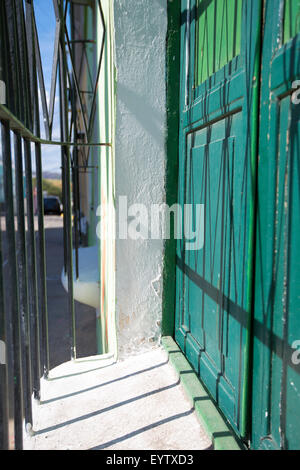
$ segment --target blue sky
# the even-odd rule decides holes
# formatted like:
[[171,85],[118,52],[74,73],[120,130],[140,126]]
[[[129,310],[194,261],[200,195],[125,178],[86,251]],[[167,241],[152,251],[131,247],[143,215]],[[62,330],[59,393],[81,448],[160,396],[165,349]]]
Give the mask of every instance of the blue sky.
[[[51,85],[51,79],[53,58],[56,20],[55,21],[54,9],[52,0],[34,0],[36,19],[40,46],[44,73],[45,87],[46,87],[47,97],[49,100]],[[43,171],[60,172],[60,147],[56,146],[43,146]],[[53,140],[60,140],[59,113],[59,109],[58,88],[57,93],[55,109],[53,132]],[[42,136],[45,137],[42,116],[41,117],[41,126]]]
[[[42,60],[47,98],[49,101],[51,86],[52,65],[53,63],[54,45],[56,22],[52,0],[34,0],[35,14]],[[43,166],[43,170],[49,172],[60,173],[61,161],[61,152],[59,146],[50,146],[42,145]],[[53,140],[60,140],[59,106],[59,101],[58,84],[57,82],[56,97],[56,101],[54,113],[53,132]],[[43,120],[42,110],[40,107],[41,123],[41,137],[46,138]],[[32,161],[33,167],[33,171],[35,171],[35,160],[33,157]],[[0,146],[0,164],[1,162],[1,144]],[[0,173],[0,181],[2,177]]]
[[[36,19],[43,66],[45,85],[48,99],[50,95],[52,67],[54,47],[54,43],[56,22],[52,0],[34,0]],[[61,161],[60,146],[42,146],[43,166],[44,171],[55,173],[60,173]],[[54,119],[53,136],[54,140],[60,140],[59,111],[59,101],[57,97],[56,102]],[[3,200],[3,178],[1,162],[2,158],[0,144],[0,201]],[[41,115],[41,129],[42,137],[45,137],[42,113]],[[35,171],[35,159],[32,157],[33,171]],[[13,145],[12,148],[12,156],[14,159],[13,152]]]

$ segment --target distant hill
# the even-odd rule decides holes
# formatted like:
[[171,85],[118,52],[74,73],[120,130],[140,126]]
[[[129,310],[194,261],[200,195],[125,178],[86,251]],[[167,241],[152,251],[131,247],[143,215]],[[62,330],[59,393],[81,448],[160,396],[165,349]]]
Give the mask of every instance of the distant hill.
[[[43,191],[47,193],[50,196],[58,196],[61,200],[62,198],[62,183],[60,178],[58,179],[53,178],[49,179],[43,178]],[[36,177],[34,177],[33,180],[33,185],[35,188],[36,184]]]
[[43,174],[43,179],[50,180],[61,180],[61,173],[56,173],[44,171]]

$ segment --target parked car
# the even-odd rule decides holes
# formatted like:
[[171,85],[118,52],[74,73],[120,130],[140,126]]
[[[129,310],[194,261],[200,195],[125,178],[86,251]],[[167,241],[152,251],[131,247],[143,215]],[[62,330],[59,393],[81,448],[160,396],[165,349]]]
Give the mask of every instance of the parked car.
[[54,196],[46,196],[48,197],[44,197],[44,214],[47,215],[61,215],[62,212],[61,207],[61,203],[58,197]]

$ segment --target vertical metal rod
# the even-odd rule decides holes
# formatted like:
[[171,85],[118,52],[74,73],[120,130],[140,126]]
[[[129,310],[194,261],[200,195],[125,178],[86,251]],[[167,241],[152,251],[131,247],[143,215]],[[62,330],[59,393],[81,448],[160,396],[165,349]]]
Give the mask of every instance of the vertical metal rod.
[[52,140],[52,134],[53,122],[55,102],[56,92],[57,79],[58,63],[59,37],[60,39],[60,22],[56,21],[55,41],[54,46],[54,50],[52,70],[51,83],[50,99],[49,106],[50,131],[50,137]]
[[31,100],[30,91],[30,80],[28,64],[27,44],[25,26],[25,22],[24,5],[23,0],[15,0],[16,8],[16,19],[17,31],[19,54],[20,68],[19,73],[18,83],[22,83],[21,92],[21,101],[20,106],[23,112],[24,120],[25,125],[30,128],[32,125],[32,117],[30,104]]
[[43,198],[42,175],[42,164],[41,145],[37,142],[35,145],[36,171],[37,191],[37,202],[38,224],[38,250],[39,272],[39,280],[38,284],[39,294],[39,299],[41,318],[41,338],[42,360],[42,365],[44,377],[48,378],[50,364],[49,355],[48,323],[47,295],[46,272],[45,241],[44,222],[44,209]]
[[[37,283],[38,294],[37,301],[39,316],[38,314],[37,323],[40,331],[37,337],[37,343],[40,349],[40,366],[39,377],[41,377],[41,369],[45,378],[47,378],[49,373],[49,354],[48,323],[47,294],[45,242],[44,219],[43,185],[42,184],[42,160],[41,145],[36,142],[35,147],[37,193],[38,236],[37,253],[37,260],[39,268],[39,279]],[[45,94],[43,74],[37,35],[35,20],[33,2],[31,6],[32,17],[31,22],[33,42],[32,46],[33,50],[33,74],[34,108],[34,126],[36,135],[40,137],[40,121],[38,91],[37,70],[39,75],[42,100],[45,106]],[[49,117],[48,110],[43,109],[46,119],[46,133],[49,137]]]
[[[76,329],[75,310],[73,290],[73,250],[72,227],[72,214],[71,191],[71,184],[70,180],[71,176],[70,149],[67,145],[62,148],[65,195],[64,215],[66,224],[66,232],[65,230],[66,242],[67,272],[68,282],[69,325],[70,345],[71,359],[76,359]],[[66,74],[67,68],[67,63],[65,45],[65,25],[63,20],[64,12],[64,6],[62,1],[60,7],[60,15],[63,26],[61,30],[59,53],[60,87],[60,100],[62,123],[61,132],[62,130],[62,141],[67,142],[69,137],[68,128],[68,107],[67,78]]]
[[[64,272],[67,273],[67,248],[66,241],[67,243],[66,228],[66,221],[65,204],[66,206],[65,199],[65,179],[64,156],[64,149],[65,148],[61,147],[61,167],[62,189],[62,193],[63,215],[63,244],[64,248],[63,252],[64,258]],[[62,139],[64,134],[63,125],[63,109],[60,104],[60,129],[61,137]],[[62,94],[62,86],[59,87],[60,102],[61,104],[63,99]],[[61,78],[61,66],[59,61],[59,75]],[[59,49],[59,57],[60,55],[60,47]]]
[[[11,426],[14,416],[14,400],[16,395],[14,391],[16,384],[14,380],[15,373],[14,366],[14,345],[12,327],[12,310],[15,306],[11,302],[9,297],[5,307],[4,302],[3,268],[1,258],[0,263],[1,278],[0,283],[1,323],[0,327],[1,333],[0,339],[4,341],[1,346],[2,352],[5,356],[0,363],[1,372],[0,381],[1,407],[0,414],[0,446],[4,449],[12,449],[15,445],[11,438],[16,432],[18,448],[21,438],[19,431],[21,424]],[[16,77],[17,67],[13,67],[16,58],[14,48],[15,35],[14,24],[14,15],[10,5],[3,1],[0,4],[1,11],[0,15],[1,33],[0,70],[0,78],[6,85],[6,93],[5,102],[13,112],[16,108],[15,103],[18,93],[15,93],[13,84]],[[9,125],[7,129],[2,128],[2,134],[7,133],[7,138],[2,139],[2,155],[4,155],[8,146],[10,152]],[[6,256],[5,278],[7,279],[5,283],[6,295],[8,298],[12,286],[10,276],[7,276],[8,260]],[[9,210],[7,203],[5,210]],[[17,287],[15,283],[14,290]]]
[[[44,78],[42,63],[41,54],[38,39],[37,29],[35,21],[34,8],[32,9],[33,15],[33,26],[34,44],[36,56],[35,64],[37,69],[39,79],[40,91],[41,100],[43,112],[45,126],[46,138],[50,140],[50,134],[49,113],[47,103],[46,92]],[[41,133],[39,132],[38,136]],[[37,89],[37,82],[36,87]]]
[[73,152],[73,162],[74,162],[72,170],[73,184],[73,194],[74,216],[74,227],[75,249],[75,267],[76,279],[80,278],[79,277],[79,229],[78,222],[79,224],[78,209],[78,199],[77,182],[78,160],[78,151],[76,146]]
[[[76,281],[79,277],[79,228],[78,224],[79,220],[78,205],[77,173],[78,169],[78,149],[76,145],[73,150],[73,165],[72,169],[73,187],[73,196],[74,218],[74,230],[75,252],[75,269]],[[75,90],[74,76],[72,76],[71,81],[71,98],[72,118],[74,125],[74,142],[77,143],[77,119],[76,104],[77,102]],[[72,42],[74,39],[74,33],[75,29],[74,20],[74,6],[72,2],[70,5],[70,18],[71,36]],[[76,58],[75,54],[76,50],[76,43],[72,43],[72,54],[75,62]]]
[[13,192],[12,167],[11,148],[10,131],[9,122],[3,121],[1,127],[1,134],[3,145],[3,171],[5,203],[5,211],[7,238],[8,283],[10,299],[10,305],[9,320],[12,333],[13,363],[14,387],[14,414],[15,436],[15,448],[20,451],[23,446],[23,400],[22,379],[21,356],[20,325],[18,298],[18,282],[15,237],[14,209]]
[[34,95],[34,72],[33,74],[34,67],[33,36],[32,18],[31,11],[31,1],[27,0],[25,2],[25,28],[27,44],[27,56],[28,68],[27,72],[28,82],[30,101],[28,104],[29,109],[28,112],[30,116],[30,130],[33,131],[34,125],[33,127],[34,113],[34,105],[33,101]]
[[21,89],[18,85],[19,65],[19,57],[17,44],[16,18],[14,4],[11,0],[4,0],[6,12],[6,25],[9,39],[6,46],[8,50],[8,56],[7,58],[10,64],[10,69],[8,78],[13,86],[9,87],[12,91],[10,95],[10,104],[14,108],[10,108],[16,116],[20,116]]
[[[97,70],[95,86],[93,92],[93,99],[91,107],[91,111],[89,120],[88,141],[90,141],[92,137],[92,132],[93,132],[95,116],[96,112],[97,96],[97,90],[99,85],[99,81],[101,70],[102,62],[104,54],[106,37],[106,26],[103,9],[102,7],[101,0],[97,0],[98,4],[98,9],[99,9],[101,21],[103,29],[102,41],[100,49],[100,53],[98,65],[98,70]],[[88,156],[89,158],[90,147],[88,147]]]
[[81,210],[80,191],[80,187],[79,168],[79,155],[78,146],[77,149],[77,166],[75,176],[76,174],[76,188],[77,194],[78,214],[78,224],[79,240],[79,244],[82,243],[82,239],[81,220]]
[[41,375],[40,371],[39,328],[39,316],[37,306],[36,258],[35,243],[34,213],[33,202],[32,172],[31,151],[31,143],[26,139],[24,139],[25,172],[26,178],[27,219],[28,223],[28,283],[29,305],[30,328],[31,346],[31,359],[33,370],[33,391],[35,399],[40,400],[40,379]]
[[66,216],[66,225],[67,247],[67,268],[68,286],[69,320],[70,347],[71,351],[71,358],[72,360],[76,359],[76,335],[75,312],[73,289],[73,263],[72,222],[71,199],[71,182],[70,151],[68,147],[64,147],[64,157],[65,179],[65,188],[66,196],[65,200],[66,204],[65,208]]
[[8,396],[8,376],[6,356],[7,356],[6,351],[7,346],[6,339],[6,323],[4,305],[3,273],[2,272],[3,267],[2,250],[2,246],[1,225],[0,227],[0,449],[6,450],[9,448],[8,437],[8,411],[9,407]]
[[23,173],[22,150],[22,141],[19,134],[14,134],[15,161],[16,205],[18,227],[17,234],[17,255],[19,291],[19,304],[21,327],[22,364],[23,376],[24,402],[25,423],[28,430],[32,428],[33,421],[32,418],[32,404],[31,400],[32,390],[31,367],[30,342],[29,312],[28,303],[27,269],[26,250],[25,212],[24,207],[24,194]]

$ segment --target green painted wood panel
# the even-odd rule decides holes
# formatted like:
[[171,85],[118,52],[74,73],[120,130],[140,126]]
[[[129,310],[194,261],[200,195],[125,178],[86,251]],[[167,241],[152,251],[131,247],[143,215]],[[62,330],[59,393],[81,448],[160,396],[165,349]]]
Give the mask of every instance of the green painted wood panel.
[[[260,55],[260,26],[261,4],[260,0],[234,1],[209,0],[198,3],[194,0],[182,0],[181,57],[181,85],[179,163],[179,190],[178,199],[183,210],[182,223],[187,213],[186,203],[195,208],[200,204],[204,205],[204,248],[197,250],[188,250],[188,239],[179,240],[177,246],[176,281],[176,340],[235,430],[242,438],[247,436],[248,419],[247,414],[249,384],[249,359],[253,252],[255,180],[256,166],[256,139],[258,92]],[[215,35],[214,42],[206,41],[207,54],[199,59],[199,34],[207,26],[210,36]],[[195,76],[194,72],[204,60],[203,73]],[[235,33],[237,40],[233,41],[233,24],[242,34]],[[215,17],[217,11],[222,12],[221,16]],[[210,79],[200,84],[208,75]],[[218,49],[220,59],[215,58]],[[195,213],[192,219],[195,224]]]
[[283,42],[285,43],[295,36],[300,32],[300,0],[285,0],[284,13],[284,19],[283,38]]
[[300,226],[300,122],[300,109],[294,94],[294,81],[300,79],[300,42],[293,25],[284,36],[286,40],[293,39],[282,46],[282,26],[286,20],[284,16],[291,6],[297,6],[297,2],[286,1],[284,9],[282,0],[266,0],[265,23],[262,62],[262,84],[258,178],[258,207],[254,318],[253,396],[252,413],[252,448],[257,449],[300,449],[300,435],[299,431],[300,413],[300,365],[293,360],[293,355],[296,351],[295,344],[300,338],[300,244],[299,240]]
[[[204,246],[202,250],[187,250],[188,239],[178,240],[176,268],[176,340],[237,434],[250,442],[252,449],[300,449],[300,367],[298,350],[300,338],[300,191],[300,114],[299,93],[300,65],[299,0],[264,0],[264,25],[261,29],[262,1],[243,1],[241,19],[234,20],[232,11],[227,19],[214,16],[217,9],[227,2],[182,0],[180,133],[179,154],[179,201],[183,209],[182,223],[185,219],[184,204],[204,204]],[[224,31],[231,32],[234,21],[241,24],[241,35],[235,52],[230,53],[232,42],[221,39]],[[218,47],[222,60],[215,62]],[[264,30],[261,55],[261,35]]]
[[211,76],[222,68],[227,64],[235,57],[240,54],[241,44],[242,8],[242,0],[216,0],[212,1],[204,0],[198,0],[196,7],[196,16],[197,20],[196,31],[196,86],[198,86]]

